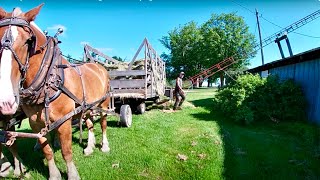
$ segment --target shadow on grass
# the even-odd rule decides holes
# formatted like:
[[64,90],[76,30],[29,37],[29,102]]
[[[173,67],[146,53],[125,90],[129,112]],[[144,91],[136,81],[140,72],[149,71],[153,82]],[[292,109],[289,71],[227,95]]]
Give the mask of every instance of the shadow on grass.
[[[31,171],[33,172],[37,172],[43,176],[47,178],[49,177],[49,173],[48,166],[43,162],[46,161],[46,160],[43,154],[42,150],[40,150],[34,151],[34,144],[35,146],[37,139],[27,138],[16,139],[17,149],[18,147],[18,153],[23,163],[27,170],[26,174],[27,173]],[[73,136],[72,137],[72,143],[77,145],[83,149],[86,147],[87,142],[87,138],[83,138],[81,144],[80,142],[79,135],[74,135],[80,131],[79,127],[75,126],[73,126],[72,131]],[[5,147],[2,148],[4,156],[8,159],[12,166],[14,166],[14,162],[13,157],[10,151]],[[109,127],[119,127],[117,123],[117,121],[107,121]],[[25,129],[21,130],[19,129],[15,132],[34,133],[29,129]],[[52,141],[51,139],[50,144],[56,155],[57,151],[61,149],[59,148],[54,148],[53,145],[53,139]],[[63,179],[67,179],[67,173],[60,170],[61,175]],[[4,178],[6,179],[22,179],[19,177],[15,178],[16,177],[9,177]],[[87,127],[83,124],[83,132],[88,131]],[[96,120],[92,123],[96,124],[101,122],[99,120]],[[54,132],[51,132],[50,135],[54,137]],[[97,147],[100,148],[99,146],[97,143]],[[2,178],[0,177],[0,179],[4,179]]]
[[[18,149],[18,153],[21,159],[27,170],[27,172],[31,171],[35,171],[40,173],[41,174],[45,177],[49,177],[49,172],[47,166],[43,163],[44,157],[40,151],[34,151],[33,148],[36,143],[36,139],[26,138],[22,139],[20,139],[16,140],[17,147]],[[14,166],[13,157],[8,148],[4,147],[3,148],[3,153],[5,157],[7,157],[10,162],[12,166]],[[31,133],[32,131],[25,130],[21,131],[22,130],[17,130],[17,132],[27,132]]]
[[320,176],[319,166],[320,162],[320,128],[316,126],[308,124],[304,122],[283,122],[278,124],[268,121],[257,122],[249,126],[240,125],[228,119],[229,114],[222,114],[217,110],[213,110],[214,104],[212,98],[190,101],[197,107],[201,107],[209,111],[192,114],[197,119],[203,121],[211,121],[217,123],[220,128],[219,133],[223,142],[224,154],[224,169],[223,176],[227,179],[249,179],[253,177],[259,179],[283,179],[287,178],[292,179],[318,179]]

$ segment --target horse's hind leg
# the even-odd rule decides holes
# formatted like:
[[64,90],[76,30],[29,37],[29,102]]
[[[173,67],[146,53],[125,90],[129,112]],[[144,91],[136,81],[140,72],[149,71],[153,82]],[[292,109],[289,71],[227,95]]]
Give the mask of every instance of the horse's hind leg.
[[86,116],[86,120],[85,122],[88,129],[88,139],[87,146],[84,150],[84,154],[87,155],[89,155],[93,153],[95,146],[95,142],[96,144],[95,140],[94,129],[93,124],[88,115],[88,119]]
[[107,125],[106,114],[105,116],[102,112],[101,114],[101,118],[100,123],[102,131],[102,141],[101,146],[102,144],[101,151],[104,152],[108,152],[110,151],[109,144],[107,137],[107,131],[106,133]]
[[78,172],[72,158],[72,134],[71,119],[69,119],[60,126],[57,130],[58,133],[61,146],[61,152],[64,159],[67,165],[67,169],[68,177],[69,180],[76,180],[80,179]]

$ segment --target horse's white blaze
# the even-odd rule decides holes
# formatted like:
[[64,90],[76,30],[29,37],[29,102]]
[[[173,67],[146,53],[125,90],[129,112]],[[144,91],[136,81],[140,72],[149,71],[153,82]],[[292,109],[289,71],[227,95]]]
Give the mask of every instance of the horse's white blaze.
[[[12,63],[13,59],[12,52],[9,50],[3,50],[1,58],[0,75],[0,86],[3,88],[0,88],[0,101],[6,101],[10,99],[8,98],[14,98],[13,85],[12,87],[11,77]],[[13,39],[14,42],[17,39],[18,35],[18,31],[16,26],[11,26],[11,30]]]

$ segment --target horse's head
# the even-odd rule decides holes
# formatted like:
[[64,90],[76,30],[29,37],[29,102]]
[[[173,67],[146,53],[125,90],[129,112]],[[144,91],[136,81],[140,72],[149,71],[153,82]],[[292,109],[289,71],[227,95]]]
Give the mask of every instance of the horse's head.
[[34,53],[36,46],[36,34],[34,28],[32,28],[30,23],[35,19],[41,8],[43,5],[42,3],[41,5],[25,13],[20,10],[20,8],[16,8],[10,13],[8,13],[1,8],[0,9],[0,41],[1,39],[0,48],[0,112],[5,115],[10,115],[14,114],[17,110],[19,103],[19,91],[22,84],[26,75],[26,71],[28,67],[29,57]]

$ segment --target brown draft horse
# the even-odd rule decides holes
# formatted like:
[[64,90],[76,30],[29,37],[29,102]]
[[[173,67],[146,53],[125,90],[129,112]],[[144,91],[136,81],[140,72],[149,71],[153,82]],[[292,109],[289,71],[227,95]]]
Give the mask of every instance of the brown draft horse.
[[[62,155],[67,165],[67,169],[68,179],[80,179],[78,172],[72,158],[72,130],[71,123],[73,114],[78,119],[82,118],[86,120],[87,127],[89,127],[88,144],[84,151],[87,155],[93,152],[95,144],[95,138],[93,132],[90,112],[96,107],[100,108],[102,135],[102,151],[107,153],[110,149],[106,134],[106,114],[110,99],[107,95],[109,91],[109,75],[105,68],[99,64],[89,63],[77,66],[70,65],[61,55],[59,51],[54,44],[59,44],[53,39],[48,39],[35,24],[34,21],[40,10],[43,4],[37,7],[25,13],[16,7],[10,14],[0,8],[0,36],[1,40],[0,49],[0,87],[5,87],[0,89],[0,113],[4,115],[14,115],[20,106],[29,119],[30,126],[35,133],[48,131],[49,127],[54,127],[59,137]],[[37,140],[41,145],[44,155],[48,162],[49,174],[49,179],[61,179],[61,175],[55,164],[53,151],[49,145],[46,137],[42,137]],[[36,80],[40,78],[41,82]]]

